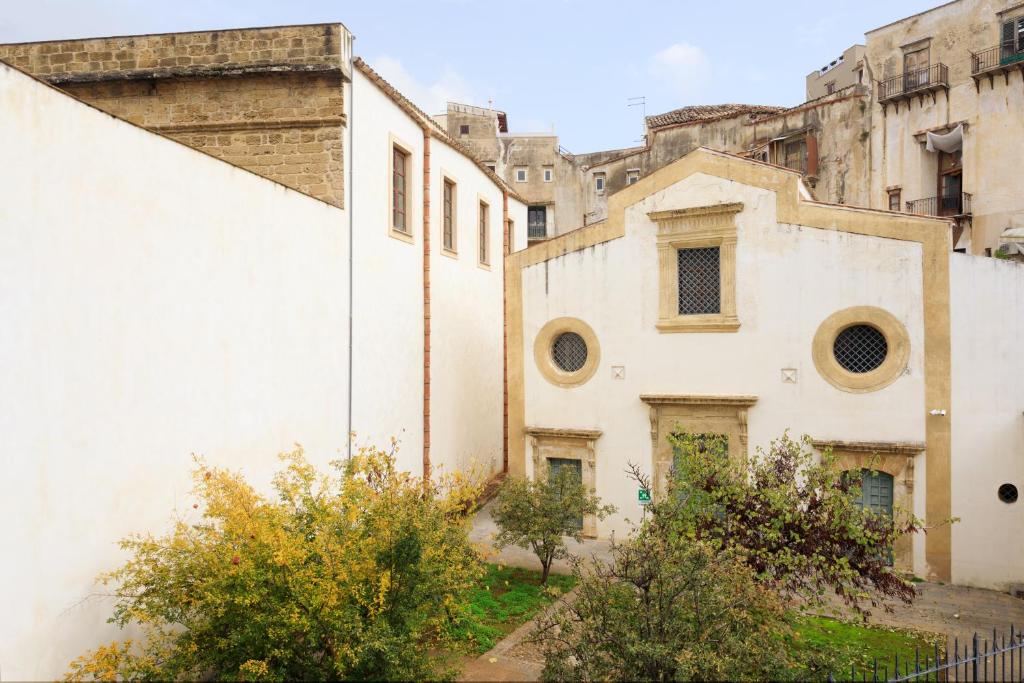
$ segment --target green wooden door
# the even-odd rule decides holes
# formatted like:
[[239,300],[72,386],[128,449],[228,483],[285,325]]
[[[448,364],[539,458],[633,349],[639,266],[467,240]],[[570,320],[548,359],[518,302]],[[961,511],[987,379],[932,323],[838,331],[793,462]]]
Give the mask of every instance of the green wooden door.
[[[577,459],[548,458],[548,467],[549,483],[553,483],[564,469],[572,474],[577,482],[582,483],[582,461]],[[577,528],[583,529],[583,519],[581,515],[577,521]]]

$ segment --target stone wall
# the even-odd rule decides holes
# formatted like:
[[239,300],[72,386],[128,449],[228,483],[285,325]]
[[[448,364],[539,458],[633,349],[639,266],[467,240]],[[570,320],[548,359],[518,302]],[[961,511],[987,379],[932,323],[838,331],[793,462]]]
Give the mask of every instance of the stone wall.
[[343,203],[343,133],[345,126],[344,78],[349,72],[350,36],[341,24],[283,27],[0,45],[0,58],[109,113],[165,135],[224,160],[341,207]]

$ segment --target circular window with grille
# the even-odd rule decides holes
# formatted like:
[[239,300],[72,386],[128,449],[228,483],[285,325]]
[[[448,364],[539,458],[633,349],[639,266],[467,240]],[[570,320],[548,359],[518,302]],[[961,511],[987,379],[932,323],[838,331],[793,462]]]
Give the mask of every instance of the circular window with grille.
[[849,327],[841,331],[837,336],[833,345],[833,351],[836,361],[845,369],[853,373],[866,373],[876,369],[882,365],[888,353],[888,345],[883,333],[873,326],[864,324],[857,324]]
[[859,306],[841,310],[831,315],[820,324],[813,341],[812,355],[816,368],[822,378],[840,390],[857,393],[876,391],[894,382],[907,368],[910,351],[909,335],[903,324],[893,315],[881,308],[866,306]]
[[1018,499],[1018,488],[1013,484],[1009,483],[1005,483],[999,486],[997,493],[999,500],[1008,504],[1015,503]]
[[599,360],[600,350],[596,336],[588,324],[577,318],[565,317],[552,320],[542,327],[537,336],[534,347],[536,365],[541,373],[548,381],[557,386],[568,388],[578,386],[589,380],[596,370]]
[[579,371],[585,365],[588,355],[586,342],[580,335],[574,332],[565,332],[556,337],[552,346],[552,357],[555,363],[562,371],[571,373]]

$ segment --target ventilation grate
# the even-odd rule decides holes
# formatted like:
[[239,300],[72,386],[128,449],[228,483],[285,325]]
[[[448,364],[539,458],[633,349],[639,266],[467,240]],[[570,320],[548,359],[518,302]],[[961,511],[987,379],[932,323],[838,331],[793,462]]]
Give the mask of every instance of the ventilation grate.
[[847,371],[860,374],[869,372],[878,368],[885,361],[888,351],[888,346],[884,335],[877,329],[871,326],[861,324],[846,328],[836,337],[833,350],[836,361]]
[[577,372],[585,365],[588,355],[587,344],[579,334],[572,332],[566,332],[559,335],[555,340],[552,347],[552,358],[557,367],[566,372]]
[[682,315],[705,314],[720,314],[720,251],[718,247],[678,249],[678,312]]

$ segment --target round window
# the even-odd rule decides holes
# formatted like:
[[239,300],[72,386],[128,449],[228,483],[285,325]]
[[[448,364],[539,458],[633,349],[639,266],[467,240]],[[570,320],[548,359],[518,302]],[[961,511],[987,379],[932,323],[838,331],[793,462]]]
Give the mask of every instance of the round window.
[[858,324],[843,329],[837,336],[833,345],[833,351],[836,361],[847,371],[860,374],[873,371],[882,365],[888,354],[888,345],[885,337],[880,330],[872,326],[864,324]]
[[1018,499],[1018,488],[1013,484],[1009,483],[1005,483],[998,487],[997,493],[999,500],[1008,504],[1016,502]]
[[563,371],[573,373],[583,368],[587,361],[588,351],[586,343],[582,336],[574,332],[564,332],[556,337],[552,345],[552,358],[557,367]]

